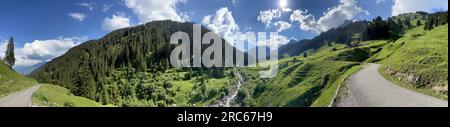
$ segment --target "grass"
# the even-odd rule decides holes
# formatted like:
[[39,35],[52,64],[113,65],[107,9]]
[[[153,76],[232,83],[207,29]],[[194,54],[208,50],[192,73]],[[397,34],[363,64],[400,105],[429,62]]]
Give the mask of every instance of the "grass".
[[[176,93],[174,98],[177,105],[178,106],[196,106],[200,107],[207,106],[215,102],[220,99],[220,94],[218,94],[213,97],[209,97],[208,99],[200,100],[195,100],[193,99],[197,91],[193,89],[195,88],[193,87],[201,83],[194,77],[190,80],[184,80],[172,81],[173,85],[172,89],[177,92]],[[205,80],[207,88],[206,86],[208,92],[214,89],[220,92],[221,89],[230,87],[234,82],[231,82],[235,79],[229,77],[225,77],[223,78],[217,79],[213,78]]]
[[333,83],[332,83],[330,87],[326,89],[324,89],[322,93],[311,106],[314,107],[324,107],[328,106],[334,102],[333,99],[337,96],[339,88],[344,85],[347,83],[345,83],[347,78],[357,72],[363,68],[363,65],[358,65],[351,68],[342,75]]
[[259,68],[246,68],[242,71],[246,80],[245,88],[249,89],[253,99],[254,106],[259,106],[278,107],[283,106],[292,107],[315,106],[324,106],[330,103],[332,99],[333,91],[335,92],[340,81],[343,77],[340,75],[346,74],[347,70],[359,64],[354,62],[343,61],[315,60],[315,56],[313,55],[309,58],[297,58],[297,61],[293,61],[293,58],[288,58],[280,60],[280,69],[276,77],[272,79],[259,79]]
[[67,89],[59,86],[47,84],[43,84],[33,95],[32,98],[33,105],[49,107],[105,107],[105,105],[103,105],[97,102],[83,97],[75,96]]
[[419,88],[415,87],[415,85],[410,83],[404,82],[395,77],[392,76],[383,71],[382,68],[379,68],[378,71],[384,78],[391,82],[404,88],[428,95],[444,100],[448,100],[448,96],[444,96],[441,94],[436,93],[435,91],[431,89],[427,89]]
[[0,97],[5,96],[14,92],[16,92],[32,86],[37,84],[37,81],[33,79],[26,77],[16,72],[12,69],[11,69],[5,64],[0,59]]
[[[384,46],[389,42],[386,40],[374,40],[370,41],[361,42],[359,47],[349,48],[345,45],[341,44],[324,45],[320,49],[308,51],[308,57],[296,56],[285,58],[278,61],[279,65],[279,71],[276,77],[272,79],[258,79],[259,68],[245,68],[243,72],[246,79],[246,84],[243,86],[248,89],[252,95],[253,106],[284,107],[306,107],[310,106],[315,107],[327,107],[332,103],[340,86],[345,83],[345,79],[349,76],[357,72],[364,67],[360,64],[364,64],[367,60],[380,52],[383,46]],[[264,65],[268,63],[260,63],[260,65]]]
[[405,35],[394,43],[387,45],[386,48],[381,51],[379,56],[380,61],[383,65],[381,68],[381,72],[385,74],[387,78],[392,77],[398,81],[392,80],[402,86],[440,98],[448,99],[448,25],[444,25],[429,31],[424,31],[422,26],[407,31]]
[[265,84],[266,90],[261,96],[257,98],[257,105],[264,106],[286,106],[290,107],[305,106],[310,106],[316,99],[320,97],[323,90],[328,89],[334,89],[330,88],[333,83],[338,80],[338,77],[344,73],[349,68],[357,64],[352,62],[332,61],[309,61],[297,67],[292,65],[293,71],[290,71],[289,68],[282,69],[278,76],[273,79],[269,83]]

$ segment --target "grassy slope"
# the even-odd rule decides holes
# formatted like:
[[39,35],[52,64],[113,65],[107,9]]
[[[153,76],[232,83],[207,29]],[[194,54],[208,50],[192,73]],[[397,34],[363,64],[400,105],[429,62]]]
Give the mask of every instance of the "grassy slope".
[[13,92],[19,91],[25,88],[27,88],[36,84],[37,84],[37,81],[33,80],[35,79],[28,78],[18,73],[11,69],[5,64],[0,59],[0,97],[3,96],[4,96]]
[[[212,78],[214,77],[205,78],[206,90],[207,98],[199,98],[200,88],[200,82],[201,84],[200,76],[193,76],[189,79],[185,79],[184,77],[188,72],[176,69],[169,69],[169,70],[153,75],[156,76],[151,78],[155,80],[168,81],[173,85],[169,88],[162,88],[168,91],[160,93],[169,96],[167,97],[173,99],[173,103],[168,104],[167,106],[172,107],[203,107],[208,106],[214,103],[220,99],[222,93],[228,90],[234,84],[235,78],[224,74],[224,78]],[[128,104],[128,106],[135,107],[151,107],[155,106],[153,101],[150,101],[151,105],[133,104]],[[136,100],[138,99],[133,100],[129,99],[131,101],[141,102],[145,102],[145,100]],[[213,95],[209,94],[214,90],[217,92]],[[146,85],[158,85],[156,84],[151,84],[156,82],[152,82]],[[230,69],[225,72],[229,73]],[[126,103],[131,103],[130,101]]]
[[101,105],[101,104],[89,99],[82,97],[75,96],[67,89],[59,86],[46,84],[40,87],[40,89],[33,94],[32,101],[34,105],[42,106],[57,107],[100,107],[104,105]]
[[[430,31],[424,31],[422,26],[414,29],[407,31],[405,35],[394,43],[387,45],[386,48],[381,51],[377,59],[380,59],[383,64],[381,71],[388,79],[407,88],[413,89],[439,98],[448,99],[448,25],[444,25],[436,28]],[[394,76],[395,78],[389,76]],[[401,81],[394,81],[399,80]]]
[[[379,41],[373,41],[363,42],[364,46],[357,48],[346,48],[345,45],[338,44],[330,46],[326,45],[315,51],[308,51],[311,55],[307,58],[303,58],[298,56],[279,60],[280,69],[278,75],[272,79],[259,79],[258,76],[259,69],[255,68],[251,69],[247,68],[243,71],[246,80],[245,88],[249,89],[253,99],[254,106],[312,106],[321,107],[328,106],[333,99],[340,84],[345,80],[347,76],[356,72],[363,67],[358,63],[362,62],[374,54],[376,54],[379,48],[386,44],[386,41],[381,40]],[[297,61],[293,61],[294,57]],[[336,49],[336,51],[331,50]]]
[[[176,91],[175,100],[177,106],[194,106],[195,103],[195,106],[207,106],[211,104],[220,99],[220,94],[218,94],[213,97],[203,100],[197,100],[193,99],[195,95],[194,91],[194,86],[200,84],[200,82],[194,77],[190,80],[173,80],[172,82],[174,86],[172,87],[173,91]],[[224,87],[229,88],[232,84],[234,79],[233,79],[229,77],[223,77],[225,78],[218,79],[212,78],[205,81],[206,83],[207,93],[213,89],[217,90],[219,92]],[[181,76],[185,73],[180,73]]]

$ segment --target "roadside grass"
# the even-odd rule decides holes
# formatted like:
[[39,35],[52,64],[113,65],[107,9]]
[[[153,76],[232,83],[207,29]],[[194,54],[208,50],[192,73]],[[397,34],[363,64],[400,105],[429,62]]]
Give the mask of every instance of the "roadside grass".
[[356,73],[362,69],[363,69],[364,65],[358,65],[351,68],[343,74],[334,82],[333,82],[329,88],[324,89],[322,93],[311,106],[312,107],[326,107],[331,105],[335,102],[334,99],[336,99],[339,95],[340,88],[345,87],[346,83],[348,77]]
[[31,78],[26,77],[16,72],[12,69],[10,69],[6,64],[5,65],[1,59],[0,61],[0,97],[5,96],[14,92],[16,92],[32,86],[37,84],[37,81]]
[[278,75],[272,79],[259,79],[258,74],[258,69],[245,69],[246,84],[243,86],[250,90],[254,99],[255,106],[261,106],[278,107],[282,106],[293,107],[303,107],[310,106],[316,99],[320,97],[324,89],[332,91],[336,85],[331,86],[338,78],[342,74],[348,69],[358,64],[353,62],[337,61],[308,61],[304,63],[300,62],[282,63],[280,64],[287,64],[284,68],[280,68]]
[[[248,89],[251,94],[252,106],[286,107],[327,107],[332,103],[339,89],[340,85],[345,84],[346,78],[362,69],[367,59],[380,52],[383,46],[387,44],[388,40],[374,40],[359,43],[361,46],[350,48],[342,44],[337,44],[325,45],[318,49],[308,51],[308,57],[298,56],[287,57],[278,61],[279,65],[279,70],[277,76],[271,79],[259,79],[259,71],[265,68],[245,68],[243,72],[246,80],[245,88]],[[268,62],[259,64],[263,65],[267,65]]]
[[[448,97],[448,25],[449,24],[437,27],[429,31],[424,31],[423,26],[412,29],[406,32],[405,35],[394,43],[389,45],[380,54],[382,60],[381,63],[383,64],[380,69],[387,79],[394,77],[389,79],[395,79],[393,82],[407,88],[440,98],[447,99]],[[394,81],[399,80],[401,81]]]
[[95,101],[86,98],[73,95],[68,89],[59,86],[47,84],[43,84],[33,95],[32,97],[32,101],[33,105],[41,106],[46,107],[113,107],[113,105],[103,105]]
[[434,90],[430,89],[418,88],[413,84],[401,81],[399,79],[392,76],[383,71],[381,67],[378,70],[378,71],[384,78],[393,83],[407,89],[421,93],[427,95],[438,98],[439,99],[444,100],[448,100],[448,96],[447,96],[440,94],[436,93]]

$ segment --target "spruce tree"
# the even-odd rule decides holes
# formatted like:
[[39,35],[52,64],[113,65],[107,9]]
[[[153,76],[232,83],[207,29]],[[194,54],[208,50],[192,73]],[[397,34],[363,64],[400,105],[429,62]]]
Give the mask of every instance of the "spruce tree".
[[10,67],[14,66],[15,62],[14,47],[14,41],[13,37],[11,37],[7,45],[7,49],[5,55],[4,62]]

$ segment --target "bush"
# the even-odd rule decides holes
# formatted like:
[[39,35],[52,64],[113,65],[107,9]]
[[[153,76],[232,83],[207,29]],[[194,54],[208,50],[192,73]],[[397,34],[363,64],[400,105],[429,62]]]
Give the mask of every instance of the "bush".
[[241,88],[238,93],[238,99],[240,100],[244,100],[244,99],[249,97],[249,93],[248,89],[244,87],[245,88]]
[[75,104],[72,102],[64,102],[63,106],[64,104],[64,107],[75,107]]
[[165,81],[164,84],[164,88],[168,89],[173,87],[173,83],[169,82],[170,81]]
[[218,90],[215,88],[214,88],[210,90],[208,95],[208,99],[209,97],[210,99],[217,95],[218,94]]

